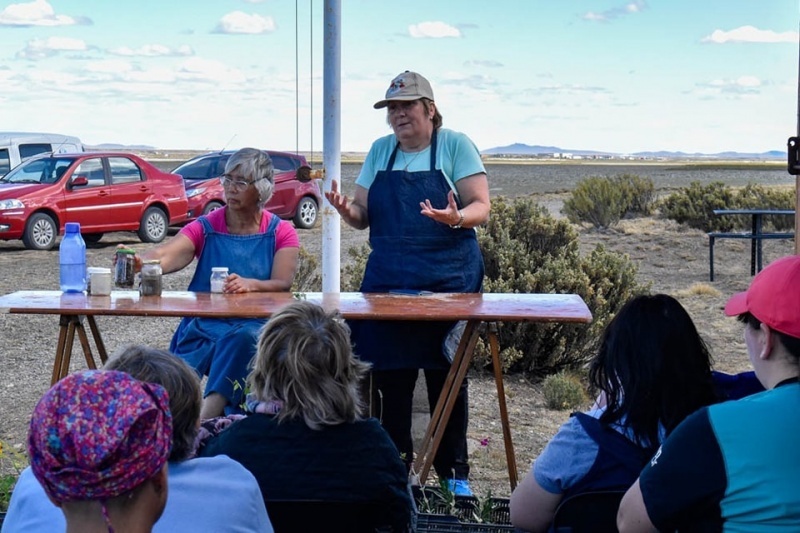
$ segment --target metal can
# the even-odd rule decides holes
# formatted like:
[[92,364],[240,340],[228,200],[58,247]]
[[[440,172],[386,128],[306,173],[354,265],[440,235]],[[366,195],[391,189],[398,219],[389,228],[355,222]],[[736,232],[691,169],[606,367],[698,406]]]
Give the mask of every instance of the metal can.
[[133,288],[135,280],[135,250],[122,248],[117,250],[116,257],[114,275],[114,282],[117,288]]
[[142,266],[139,290],[141,296],[160,296],[162,292],[162,268],[159,260],[148,260],[143,262]]

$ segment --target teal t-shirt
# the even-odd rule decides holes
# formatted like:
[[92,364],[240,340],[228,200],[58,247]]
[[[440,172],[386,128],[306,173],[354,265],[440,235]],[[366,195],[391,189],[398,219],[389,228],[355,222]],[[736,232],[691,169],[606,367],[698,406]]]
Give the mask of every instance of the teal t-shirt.
[[[437,136],[436,168],[442,170],[452,187],[460,179],[480,173],[486,173],[479,151],[475,145],[465,134],[451,130],[439,128]],[[386,169],[392,152],[397,144],[397,139],[393,133],[375,141],[372,145],[355,183],[369,190],[377,172]],[[421,151],[405,153],[398,149],[393,170],[424,171],[430,169],[430,146]]]

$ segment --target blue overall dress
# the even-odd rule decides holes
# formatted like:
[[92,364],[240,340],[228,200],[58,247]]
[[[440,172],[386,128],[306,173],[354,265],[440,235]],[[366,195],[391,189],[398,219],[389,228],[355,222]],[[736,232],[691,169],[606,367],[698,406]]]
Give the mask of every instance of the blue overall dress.
[[[392,170],[400,143],[391,154],[386,170],[378,171],[368,193],[368,210],[371,252],[368,259],[361,288],[362,292],[420,291],[442,292],[480,292],[484,273],[484,265],[474,229],[453,229],[420,213],[420,202],[429,199],[434,207],[441,208],[447,206],[447,195],[451,189],[444,173],[436,168],[437,138],[435,130],[431,142],[429,171]],[[361,359],[372,363],[375,387],[381,390],[383,425],[409,463],[413,455],[411,435],[411,406],[418,369],[426,369],[429,402],[434,406],[442,387],[450,363],[443,353],[443,340],[455,323],[451,321],[350,321],[355,352]],[[466,444],[467,405],[465,381],[434,464],[441,476],[464,478],[468,472]]]
[[584,413],[573,413],[590,438],[597,443],[599,451],[593,465],[584,477],[579,482],[564,493],[564,499],[570,496],[587,492],[603,490],[626,490],[635,482],[644,466],[653,456],[658,449],[658,445],[650,447],[639,446],[614,429],[601,423],[598,419]]
[[[241,407],[249,363],[255,354],[258,333],[266,320],[258,318],[234,318],[228,319],[183,317],[170,343],[170,351],[183,359],[201,375],[208,375],[204,397],[213,392],[221,394],[228,402],[226,414],[243,412]],[[266,280],[271,278],[276,240],[276,230],[281,218],[272,214],[266,232],[250,235],[235,235],[216,232],[204,216],[199,218],[204,230],[204,245],[189,290],[197,292],[209,292],[212,267],[228,267],[230,272],[246,278]]]

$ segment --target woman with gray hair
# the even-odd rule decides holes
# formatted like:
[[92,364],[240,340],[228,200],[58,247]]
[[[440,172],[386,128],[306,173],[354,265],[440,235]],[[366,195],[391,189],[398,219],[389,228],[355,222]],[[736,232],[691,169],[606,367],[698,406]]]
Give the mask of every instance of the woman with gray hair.
[[[299,240],[295,230],[290,223],[263,209],[272,194],[274,186],[274,168],[268,153],[252,148],[243,148],[229,157],[221,180],[225,191],[226,205],[188,224],[174,237],[165,243],[136,257],[136,267],[140,268],[142,260],[160,260],[163,272],[170,273],[183,269],[197,257],[197,266],[188,290],[199,292],[209,292],[212,267],[228,267],[230,273],[224,284],[224,293],[290,291],[298,260]],[[224,319],[184,317],[175,333],[169,350],[190,364],[199,374],[208,376],[201,415],[202,419],[240,411],[242,385],[247,375],[247,366],[254,354],[258,332],[263,323],[262,319]]]
[[[329,501],[379,504],[385,511],[386,525],[391,525],[394,531],[404,531],[409,524],[411,505],[404,463],[389,436],[376,419],[364,417],[360,386],[370,366],[353,356],[348,326],[337,312],[328,312],[312,302],[298,301],[290,304],[274,315],[261,332],[252,371],[247,380],[251,393],[248,399],[248,415],[209,440],[199,452],[201,456],[226,455],[239,462],[256,476],[269,511],[271,501]],[[328,531],[340,531],[336,524],[329,524]]]

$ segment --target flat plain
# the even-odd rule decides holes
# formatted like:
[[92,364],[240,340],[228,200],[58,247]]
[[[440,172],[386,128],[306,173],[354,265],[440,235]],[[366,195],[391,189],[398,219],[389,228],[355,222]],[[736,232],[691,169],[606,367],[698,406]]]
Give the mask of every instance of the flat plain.
[[[708,282],[708,240],[706,234],[655,216],[637,219],[625,220],[612,229],[601,231],[579,227],[581,250],[586,253],[600,243],[611,251],[627,255],[638,267],[638,281],[651,284],[651,292],[662,292],[674,296],[686,307],[712,351],[716,368],[730,372],[748,370],[749,366],[739,324],[734,320],[723,316],[722,309],[727,298],[734,293],[746,289],[750,281],[749,242],[722,240],[716,246],[716,281]],[[0,314],[0,441],[12,447],[23,449],[30,414],[35,403],[48,387],[59,322],[56,316]],[[474,372],[470,376],[470,442],[473,487],[480,495],[491,489],[493,496],[509,496],[509,491],[494,381],[490,375]],[[520,374],[505,378],[506,393],[520,477],[526,474],[531,462],[570,413],[546,408],[537,383]],[[38,252],[25,250],[19,241],[0,241],[0,295],[22,289],[58,289],[58,251]],[[98,323],[110,352],[127,343],[146,343],[166,349],[178,320],[168,319],[99,317]],[[537,191],[537,165],[530,165],[529,179],[504,179],[501,172],[494,172],[489,179],[494,194],[512,197],[530,195],[557,216],[571,186],[566,182],[559,192]],[[110,265],[116,244],[123,243],[141,251],[150,247],[128,233],[112,233],[87,250],[87,263],[91,266]],[[794,253],[794,240],[764,242],[764,256],[767,263],[782,256]],[[321,256],[322,224],[313,229],[299,232],[302,245],[312,255]],[[366,242],[367,233],[342,226],[341,239],[342,261],[347,260],[347,248]],[[164,290],[185,290],[193,271],[191,266],[183,271],[165,277]],[[657,189],[662,195],[685,183],[669,183],[669,178],[660,177]],[[72,369],[86,368],[79,348],[73,352]],[[787,175],[782,186],[795,182]],[[745,185],[739,179],[730,185]]]

